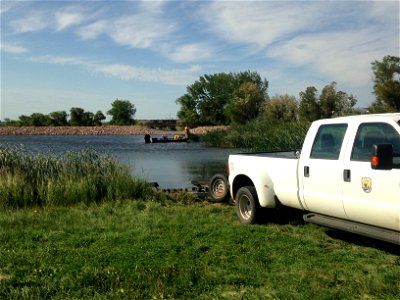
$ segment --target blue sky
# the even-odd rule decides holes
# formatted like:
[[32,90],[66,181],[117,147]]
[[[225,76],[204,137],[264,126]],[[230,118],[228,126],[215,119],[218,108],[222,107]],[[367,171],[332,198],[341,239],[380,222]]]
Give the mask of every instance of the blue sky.
[[79,107],[92,112],[109,110],[113,101],[118,98],[131,101],[137,108],[136,119],[156,119],[175,118],[179,107],[174,101],[186,92],[186,87],[203,75],[224,72],[256,71],[269,81],[269,96],[285,94],[296,96],[310,85],[320,90],[332,81],[336,81],[338,89],[354,95],[358,100],[357,107],[366,107],[374,101],[371,62],[382,59],[385,55],[399,55],[399,1],[1,1],[1,103],[0,118],[18,119],[20,115],[29,115],[35,112],[47,113]]

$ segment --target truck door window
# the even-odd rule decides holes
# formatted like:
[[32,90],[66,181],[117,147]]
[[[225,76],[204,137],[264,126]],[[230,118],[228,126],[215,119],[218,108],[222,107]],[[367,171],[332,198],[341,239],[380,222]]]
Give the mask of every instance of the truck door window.
[[[387,143],[392,144],[393,148],[394,155],[400,155],[400,136],[398,132],[389,124],[385,123],[364,123],[359,126],[354,142],[352,151],[351,160],[356,161],[362,161],[369,162],[372,152],[372,144],[382,144]],[[395,157],[393,162],[395,166],[400,166],[400,157]]]
[[311,152],[310,158],[319,159],[324,159],[337,160],[339,157],[342,144],[345,133],[347,128],[347,124],[331,124],[327,125],[321,125],[318,131],[313,144]]

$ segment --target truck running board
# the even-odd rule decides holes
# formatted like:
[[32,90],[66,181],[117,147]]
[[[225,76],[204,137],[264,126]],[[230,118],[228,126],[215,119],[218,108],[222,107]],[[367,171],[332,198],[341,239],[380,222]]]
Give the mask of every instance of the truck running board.
[[345,231],[361,235],[395,244],[400,245],[400,233],[392,230],[377,227],[369,225],[346,220],[313,213],[308,213],[303,216],[304,221],[312,223]]

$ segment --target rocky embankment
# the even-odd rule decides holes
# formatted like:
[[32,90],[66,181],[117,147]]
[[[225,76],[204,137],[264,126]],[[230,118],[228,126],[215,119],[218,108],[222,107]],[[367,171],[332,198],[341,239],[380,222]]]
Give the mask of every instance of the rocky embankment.
[[[160,130],[136,126],[120,126],[109,125],[105,126],[85,127],[70,126],[60,127],[0,127],[0,135],[143,135],[148,134],[152,135],[161,134],[183,134],[183,131],[174,131]],[[201,135],[214,130],[223,130],[227,129],[227,126],[204,126],[190,129],[191,134]]]

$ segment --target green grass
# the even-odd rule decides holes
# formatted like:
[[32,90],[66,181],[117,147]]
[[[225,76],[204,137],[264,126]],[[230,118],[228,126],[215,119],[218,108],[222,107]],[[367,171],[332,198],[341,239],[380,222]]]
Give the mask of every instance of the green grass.
[[397,299],[399,294],[400,264],[399,249],[367,239],[343,234],[310,224],[304,225],[299,218],[291,218],[285,223],[272,221],[262,225],[246,226],[240,224],[232,206],[201,203],[188,205],[174,204],[163,205],[156,201],[117,201],[87,204],[82,203],[71,207],[26,208],[0,211],[0,299]]

